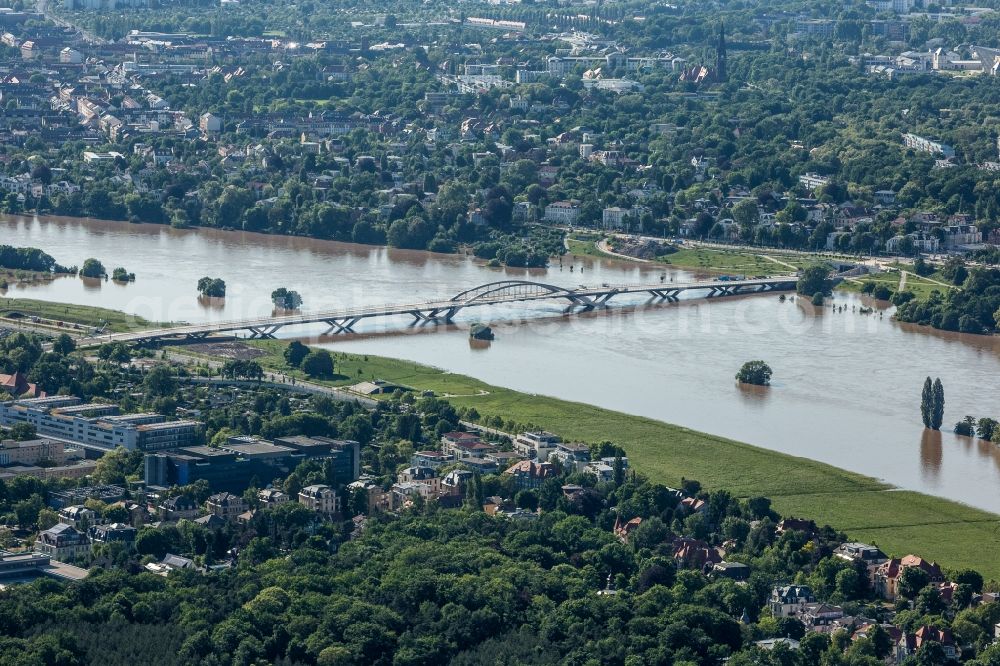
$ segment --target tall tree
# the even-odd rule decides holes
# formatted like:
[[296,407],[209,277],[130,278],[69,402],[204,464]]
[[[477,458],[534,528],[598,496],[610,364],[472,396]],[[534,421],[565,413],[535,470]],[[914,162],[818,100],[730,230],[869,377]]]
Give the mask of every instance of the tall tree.
[[921,414],[923,423],[926,428],[930,428],[932,421],[933,389],[933,383],[929,375],[925,380],[923,387],[921,398]]
[[939,430],[942,424],[944,411],[945,399],[943,386],[940,377],[934,380],[933,389],[933,396],[931,418],[931,427],[935,430]]

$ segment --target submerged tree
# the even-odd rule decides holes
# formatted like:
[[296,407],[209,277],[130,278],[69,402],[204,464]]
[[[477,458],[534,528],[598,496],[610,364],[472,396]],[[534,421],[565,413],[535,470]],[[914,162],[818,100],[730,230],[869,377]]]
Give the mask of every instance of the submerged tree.
[[931,415],[931,428],[935,430],[939,430],[942,424],[944,411],[945,399],[943,387],[941,381],[938,377],[933,384],[933,395]]
[[212,278],[207,276],[199,279],[197,286],[199,292],[202,296],[224,298],[226,295],[226,282],[220,278]]
[[271,298],[274,305],[279,308],[287,310],[295,310],[302,306],[302,298],[298,292],[290,290],[284,287],[281,287],[271,292]]
[[933,395],[933,384],[932,379],[928,376],[925,380],[922,391],[921,398],[921,414],[923,423],[926,428],[930,428],[932,423],[931,419],[932,415]]
[[747,361],[741,368],[736,376],[737,381],[741,383],[761,386],[765,386],[769,384],[772,373],[771,369],[763,360]]

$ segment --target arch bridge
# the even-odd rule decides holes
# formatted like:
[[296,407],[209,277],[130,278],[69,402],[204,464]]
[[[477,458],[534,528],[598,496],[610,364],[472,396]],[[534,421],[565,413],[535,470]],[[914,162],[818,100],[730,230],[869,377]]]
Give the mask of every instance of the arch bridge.
[[666,283],[662,281],[658,284],[582,286],[574,289],[530,280],[503,280],[480,285],[460,292],[449,299],[399,305],[389,305],[260,317],[251,319],[214,321],[98,336],[82,341],[80,347],[93,346],[109,342],[138,342],[170,338],[201,339],[213,334],[247,331],[250,338],[274,338],[276,332],[285,327],[321,323],[328,326],[324,335],[351,333],[358,322],[367,319],[411,315],[414,324],[450,322],[462,309],[527,301],[565,301],[567,313],[583,312],[605,307],[613,297],[624,294],[648,294],[652,302],[677,302],[682,293],[698,291],[703,298],[712,298],[791,290],[795,288],[797,280],[794,276],[781,277],[746,280],[716,280],[686,283]]

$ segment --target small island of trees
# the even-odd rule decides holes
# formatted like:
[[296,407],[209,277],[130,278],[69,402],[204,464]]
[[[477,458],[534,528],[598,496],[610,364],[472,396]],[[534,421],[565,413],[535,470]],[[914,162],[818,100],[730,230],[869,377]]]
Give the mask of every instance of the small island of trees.
[[131,282],[135,281],[135,274],[127,271],[124,267],[115,267],[112,272],[112,280],[119,282]]
[[197,286],[199,294],[205,297],[210,297],[225,298],[226,294],[226,282],[220,278],[212,278],[207,276],[199,279]]
[[103,277],[107,274],[104,265],[98,260],[94,258],[87,258],[84,262],[79,274],[81,277],[92,278],[99,278]]
[[271,298],[275,307],[287,310],[295,310],[301,307],[303,300],[300,294],[296,291],[289,290],[285,287],[281,287],[271,292]]
[[739,383],[760,386],[768,386],[772,375],[772,370],[768,364],[761,360],[755,360],[744,363],[736,375],[736,379]]

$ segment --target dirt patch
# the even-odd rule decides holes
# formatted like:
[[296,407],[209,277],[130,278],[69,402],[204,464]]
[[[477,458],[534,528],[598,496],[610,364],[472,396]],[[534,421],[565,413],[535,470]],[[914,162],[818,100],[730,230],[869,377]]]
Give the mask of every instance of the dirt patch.
[[266,355],[265,351],[238,341],[222,341],[218,342],[200,343],[187,345],[187,349],[196,353],[217,357],[236,360],[251,360]]

